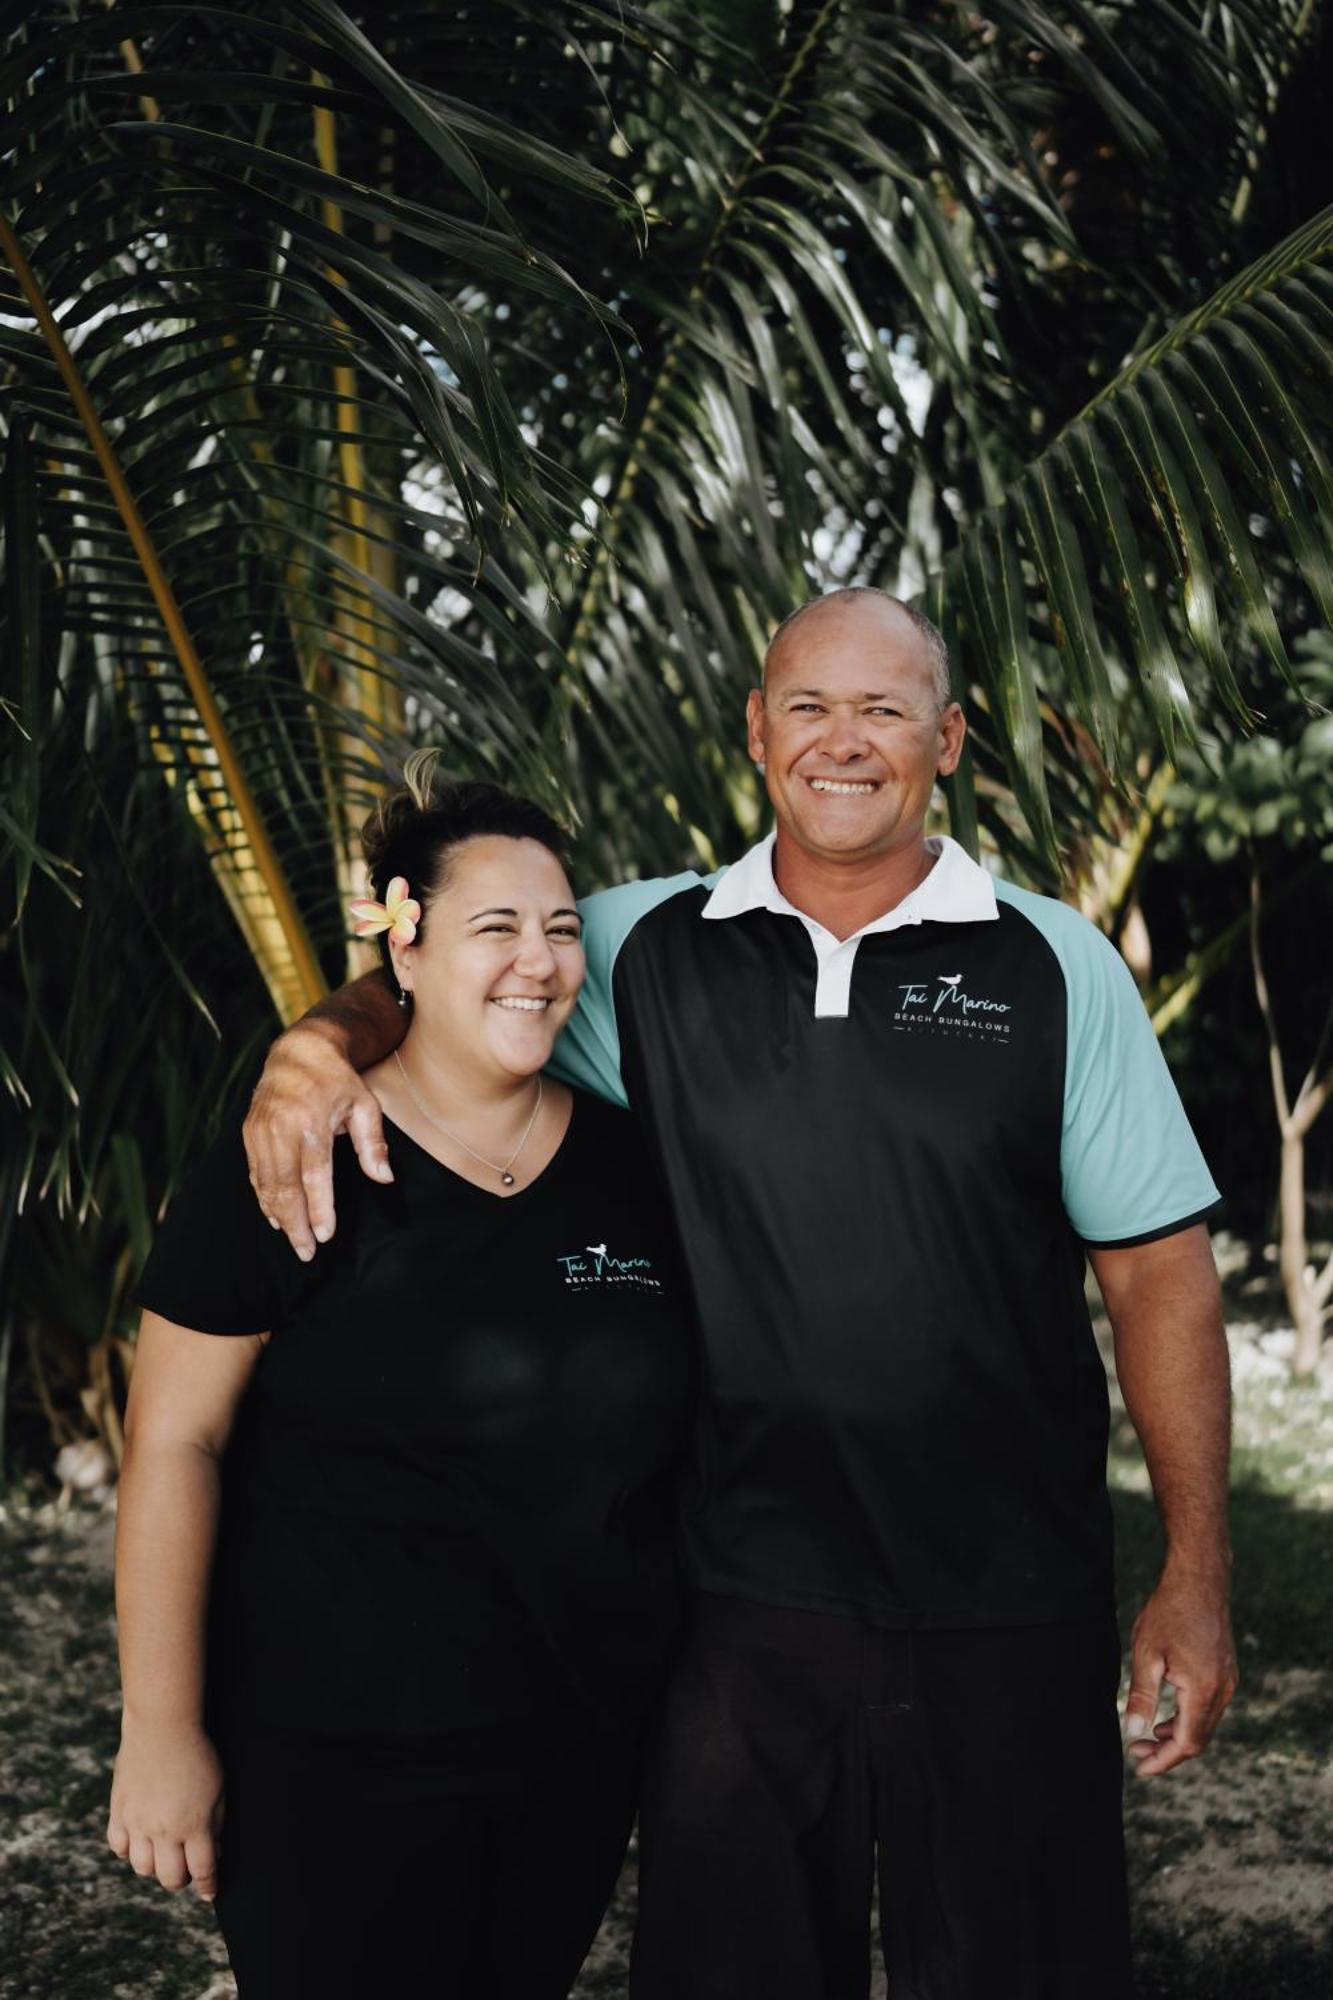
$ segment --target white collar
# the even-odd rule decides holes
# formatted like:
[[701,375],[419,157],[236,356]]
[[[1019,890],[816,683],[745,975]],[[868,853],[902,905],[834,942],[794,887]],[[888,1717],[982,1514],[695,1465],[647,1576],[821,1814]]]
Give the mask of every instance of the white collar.
[[[932,836],[925,845],[937,858],[934,866],[922,882],[890,910],[863,926],[856,937],[925,921],[962,922],[995,920],[999,916],[992,878],[951,836]],[[772,860],[775,836],[772,832],[726,870],[701,912],[705,918],[724,919],[758,909],[797,917],[809,928],[824,928],[788,901],[776,885]]]

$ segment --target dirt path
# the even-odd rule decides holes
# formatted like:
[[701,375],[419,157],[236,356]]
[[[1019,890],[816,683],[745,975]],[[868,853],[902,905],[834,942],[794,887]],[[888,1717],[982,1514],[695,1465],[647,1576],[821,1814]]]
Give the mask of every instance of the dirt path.
[[[1281,1364],[1280,1340],[1260,1317],[1232,1327],[1239,1399],[1235,1513],[1237,1634],[1245,1682],[1239,1703],[1208,1758],[1155,1785],[1130,1785],[1128,1831],[1138,1944],[1140,2000],[1326,2000],[1333,1991],[1333,1356],[1326,1378],[1306,1391],[1291,1388]],[[107,1785],[118,1725],[110,1576],[111,1514],[49,1507],[0,1513],[0,1996],[20,2000],[220,2000],[235,1993],[209,1912],[138,1882],[103,1847]],[[1152,1578],[1157,1557],[1156,1524],[1133,1443],[1118,1423],[1113,1461],[1125,1625]],[[623,1995],[633,1892],[633,1857],[576,1993],[578,2000]]]

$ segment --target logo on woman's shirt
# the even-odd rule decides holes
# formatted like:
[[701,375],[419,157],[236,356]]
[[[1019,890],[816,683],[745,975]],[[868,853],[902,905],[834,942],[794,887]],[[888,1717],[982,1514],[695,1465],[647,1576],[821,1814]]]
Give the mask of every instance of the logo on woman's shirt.
[[572,1288],[586,1289],[619,1286],[660,1291],[662,1282],[652,1274],[652,1260],[646,1257],[613,1253],[608,1244],[586,1245],[580,1252],[557,1256],[557,1261],[563,1271],[566,1284]]

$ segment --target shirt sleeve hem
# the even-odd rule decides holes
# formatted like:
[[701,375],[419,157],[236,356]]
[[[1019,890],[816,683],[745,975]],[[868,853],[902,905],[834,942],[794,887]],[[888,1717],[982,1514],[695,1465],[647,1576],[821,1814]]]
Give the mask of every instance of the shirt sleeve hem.
[[213,1317],[208,1313],[201,1313],[181,1301],[175,1305],[165,1296],[148,1289],[132,1292],[128,1301],[131,1307],[149,1311],[185,1330],[208,1336],[235,1338],[250,1337],[273,1331],[268,1324],[200,1324],[201,1320]]
[[1134,1235],[1105,1238],[1082,1235],[1080,1239],[1088,1248],[1123,1249],[1143,1246],[1183,1231],[1217,1215],[1224,1204],[1219,1195],[1202,1208],[1175,1220],[1158,1225]]

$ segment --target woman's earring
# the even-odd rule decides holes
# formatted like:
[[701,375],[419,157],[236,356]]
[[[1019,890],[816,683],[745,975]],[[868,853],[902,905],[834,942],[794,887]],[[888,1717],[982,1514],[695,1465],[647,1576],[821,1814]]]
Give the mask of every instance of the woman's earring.
[[406,1010],[409,1005],[410,999],[410,990],[400,988],[397,997],[397,1003],[400,1009]]

